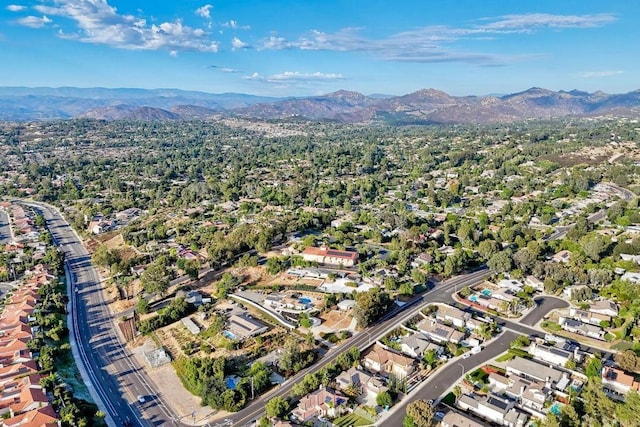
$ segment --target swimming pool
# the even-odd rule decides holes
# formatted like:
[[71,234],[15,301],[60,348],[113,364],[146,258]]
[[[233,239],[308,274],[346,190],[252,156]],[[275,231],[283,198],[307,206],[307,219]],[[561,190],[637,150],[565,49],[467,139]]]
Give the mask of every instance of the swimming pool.
[[478,300],[476,295],[470,295],[468,299],[473,302],[477,302],[477,300]]
[[485,296],[490,296],[491,294],[491,290],[487,289],[483,289],[485,290],[482,290],[482,294]]
[[562,405],[561,405],[557,402],[550,407],[549,412],[553,413],[553,414],[558,416],[561,415],[561,409]]
[[223,336],[224,336],[230,339],[237,339],[237,337],[231,332],[227,330],[223,330],[222,332]]
[[240,381],[240,378],[234,375],[233,375],[226,378],[225,381],[226,386],[231,390],[235,390],[236,387],[238,382]]
[[299,302],[304,304],[309,305],[313,302],[312,301],[310,298],[306,297],[300,297],[298,300]]

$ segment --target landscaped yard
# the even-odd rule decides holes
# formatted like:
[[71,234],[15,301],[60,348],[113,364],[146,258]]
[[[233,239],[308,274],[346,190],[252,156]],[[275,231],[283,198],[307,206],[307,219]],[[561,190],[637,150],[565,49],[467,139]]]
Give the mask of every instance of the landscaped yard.
[[497,362],[503,362],[511,360],[515,358],[516,357],[521,357],[529,359],[533,358],[532,357],[532,355],[525,351],[520,349],[509,349],[506,353],[496,359]]
[[333,425],[343,427],[347,427],[354,426],[352,427],[372,425],[372,423],[365,419],[355,414],[348,414],[333,421]]
[[563,329],[562,328],[562,327],[557,323],[550,321],[546,321],[542,322],[541,327],[546,330],[553,332],[557,332]]

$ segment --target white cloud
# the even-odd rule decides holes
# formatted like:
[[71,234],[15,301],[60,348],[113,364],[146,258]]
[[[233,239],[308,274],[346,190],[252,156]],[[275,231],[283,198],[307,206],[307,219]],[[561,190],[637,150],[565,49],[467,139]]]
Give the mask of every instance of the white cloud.
[[[131,15],[119,14],[116,8],[108,4],[107,0],[55,0],[54,6],[38,5],[34,8],[44,14],[63,17],[74,21],[78,31],[72,33],[66,32],[62,37],[69,38],[88,43],[103,44],[117,48],[137,50],[155,50],[164,49],[170,52],[183,50],[209,52],[218,52],[219,42],[208,38],[207,32],[199,28],[193,28],[183,24],[181,20],[149,25],[145,19]],[[25,21],[22,25],[29,25]]]
[[620,70],[606,70],[604,71],[590,71],[579,73],[578,76],[584,78],[597,78],[614,76],[619,75],[624,73],[624,71]]
[[210,19],[211,17],[210,10],[213,6],[211,4],[207,4],[203,6],[197,9],[196,9],[195,13],[200,16],[206,19]]
[[500,17],[500,19],[494,22],[479,27],[486,30],[529,31],[539,27],[553,28],[588,28],[599,27],[613,22],[617,19],[614,15],[610,14],[578,15],[557,15],[537,13],[531,14],[507,15]]
[[235,36],[232,40],[232,50],[235,50],[246,49],[250,48],[250,45],[249,45],[238,38],[236,37]]
[[6,5],[6,10],[8,10],[12,12],[18,12],[22,11],[26,9],[26,7],[22,5],[11,4],[7,6]]
[[176,57],[178,56],[178,52],[175,50],[171,50],[169,53],[171,57]]
[[237,29],[245,30],[249,30],[251,27],[248,25],[240,26],[236,20],[230,20],[230,21],[222,23],[221,25],[226,28]]
[[29,16],[21,18],[16,21],[21,25],[23,25],[32,28],[41,28],[53,21],[44,14],[41,18],[34,16]]
[[342,74],[336,73],[322,73],[318,72],[312,73],[304,73],[292,71],[285,71],[285,72],[268,76],[263,76],[256,72],[248,76],[244,76],[243,79],[270,83],[281,84],[287,82],[294,82],[303,83],[332,81],[341,80],[345,80],[345,78]]
[[397,33],[381,39],[372,39],[361,36],[359,28],[345,28],[333,33],[326,33],[315,29],[296,39],[287,39],[273,35],[260,41],[259,50],[272,50],[294,49],[303,50],[321,50],[345,52],[364,52],[374,54],[385,60],[405,62],[464,62],[485,65],[494,65],[522,60],[530,55],[521,55],[517,57],[509,57],[488,53],[461,51],[451,46],[461,40],[484,40],[515,33],[529,33],[547,28],[561,29],[572,28],[587,28],[603,26],[615,22],[616,18],[613,14],[579,15],[524,14],[520,15],[509,15],[483,19],[481,24],[471,25],[467,27],[429,26]]

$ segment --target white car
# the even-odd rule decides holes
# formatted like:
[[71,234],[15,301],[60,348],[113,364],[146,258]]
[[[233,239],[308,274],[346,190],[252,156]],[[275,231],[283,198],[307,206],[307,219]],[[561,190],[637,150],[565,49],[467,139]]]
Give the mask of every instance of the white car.
[[138,402],[141,403],[145,403],[146,401],[145,397],[142,395],[138,395],[137,398]]
[[467,352],[468,353],[464,353],[462,356],[463,359],[466,359],[470,357],[471,355],[471,354]]

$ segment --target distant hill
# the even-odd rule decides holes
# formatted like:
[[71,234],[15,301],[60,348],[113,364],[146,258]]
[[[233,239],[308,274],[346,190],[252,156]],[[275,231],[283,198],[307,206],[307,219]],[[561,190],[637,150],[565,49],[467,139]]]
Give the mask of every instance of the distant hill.
[[231,93],[218,94],[172,89],[132,89],[76,88],[70,87],[52,88],[0,87],[0,120],[42,120],[76,118],[158,120],[205,119],[212,116],[221,115],[260,119],[287,119],[357,123],[382,122],[395,124],[484,123],[508,122],[532,118],[550,118],[572,116],[580,117],[604,115],[635,116],[640,115],[640,90],[622,94],[590,93],[578,90],[566,91],[555,91],[534,87],[518,93],[496,96],[453,96],[435,89],[425,89],[401,96],[374,95],[366,96],[357,92],[343,90],[319,96],[292,98],[273,98]]
[[[108,116],[117,115],[122,119],[129,118],[121,115],[125,111],[135,111],[124,107],[152,107],[175,112],[181,119],[202,118],[206,108],[212,113],[223,110],[246,107],[258,103],[269,103],[284,99],[231,93],[215,94],[174,89],[146,89],[124,88],[119,89],[99,88],[80,88],[68,87],[54,88],[0,87],[0,120],[32,120],[65,119],[77,117],[91,117],[108,119]],[[180,106],[187,106],[191,108],[182,108],[182,112],[173,110]],[[105,117],[100,117],[100,109],[104,109]],[[188,109],[195,115],[189,116]]]

